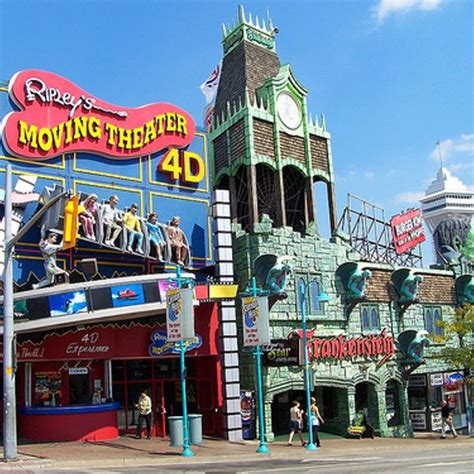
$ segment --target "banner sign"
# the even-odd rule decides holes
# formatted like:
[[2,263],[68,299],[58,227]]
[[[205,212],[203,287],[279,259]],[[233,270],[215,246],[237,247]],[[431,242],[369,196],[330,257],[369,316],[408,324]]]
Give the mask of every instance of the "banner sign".
[[270,343],[269,330],[268,307],[268,297],[244,297],[242,301],[243,333],[243,342],[244,346],[255,346]]
[[395,354],[395,345],[393,336],[387,336],[386,329],[383,329],[379,335],[373,334],[356,338],[347,338],[342,335],[329,339],[315,338],[308,342],[312,360],[323,359],[338,359],[340,360],[353,357],[365,357],[384,356],[380,364],[387,360]]
[[392,217],[390,223],[392,231],[392,236],[395,249],[397,254],[401,254],[415,247],[416,245],[425,241],[425,237],[423,229],[420,208],[416,209],[411,209],[404,213],[399,214]]
[[[58,333],[54,331],[48,332],[40,342],[35,338],[25,340],[17,345],[17,356],[19,361],[52,360],[116,359],[125,358],[145,359],[151,356],[173,356],[177,353],[175,349],[176,343],[168,343],[166,339],[167,333],[165,325],[156,323],[142,324],[135,322],[123,321],[104,325],[95,325],[81,329],[75,328]],[[218,305],[209,303],[196,307],[196,338],[185,341],[185,350],[195,355],[218,355]],[[4,353],[0,342],[0,359]],[[28,336],[20,335],[23,339]]]
[[173,105],[165,103],[155,103],[136,108],[119,107],[92,96],[68,80],[53,73],[37,70],[25,70],[14,75],[9,84],[9,96],[20,110],[7,114],[2,121],[1,131],[4,145],[12,155],[35,160],[43,160],[62,154],[82,151],[119,158],[135,157],[155,153],[171,147],[184,148],[190,144],[195,135],[195,123],[191,116],[183,110]]
[[282,366],[299,366],[299,338],[291,338],[289,339],[272,339],[270,344],[262,345],[263,355],[263,362],[265,366],[279,367]]
[[175,342],[194,338],[193,303],[193,289],[191,288],[180,289],[176,288],[170,288],[167,292],[167,309],[166,314],[168,342]]

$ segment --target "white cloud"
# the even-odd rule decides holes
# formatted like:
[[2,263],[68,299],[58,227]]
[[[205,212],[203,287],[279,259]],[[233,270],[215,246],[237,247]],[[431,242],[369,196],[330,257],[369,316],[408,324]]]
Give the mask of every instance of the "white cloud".
[[373,15],[380,24],[388,17],[393,14],[404,14],[416,10],[429,11],[437,9],[446,0],[378,0],[378,2],[373,9]]
[[[455,157],[460,158],[469,157],[471,161],[474,154],[474,134],[462,134],[457,138],[450,138],[440,141],[439,146],[444,163]],[[439,154],[438,145],[431,151],[430,156],[431,160],[439,161]]]
[[419,200],[424,196],[424,192],[402,192],[397,195],[394,200],[396,204],[419,204]]
[[363,177],[368,180],[370,181],[374,179],[375,177],[375,173],[371,171],[366,171],[363,173]]

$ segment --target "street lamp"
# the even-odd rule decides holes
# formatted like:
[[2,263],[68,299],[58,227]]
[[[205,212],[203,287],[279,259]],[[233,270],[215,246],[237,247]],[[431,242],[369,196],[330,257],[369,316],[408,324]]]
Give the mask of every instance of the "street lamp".
[[[316,450],[316,446],[314,444],[312,428],[311,398],[309,378],[309,366],[307,342],[306,310],[307,293],[310,286],[313,282],[319,283],[317,279],[313,279],[308,282],[304,282],[300,285],[299,281],[297,290],[299,298],[301,309],[302,322],[303,340],[304,367],[305,385],[307,404],[307,416],[308,422],[309,442],[306,447],[309,450]],[[316,298],[320,303],[330,301],[331,298],[326,293],[322,292]]]

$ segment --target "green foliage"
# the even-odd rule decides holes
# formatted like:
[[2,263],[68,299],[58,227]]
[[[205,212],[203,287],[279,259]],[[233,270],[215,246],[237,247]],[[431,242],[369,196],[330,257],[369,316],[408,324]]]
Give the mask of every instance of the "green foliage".
[[474,305],[466,305],[456,309],[454,317],[448,321],[438,321],[437,325],[443,329],[444,334],[440,336],[433,336],[433,340],[438,343],[443,343],[452,342],[454,347],[444,347],[434,356],[443,360],[453,368],[464,369],[474,369],[474,347],[473,343],[474,325]]

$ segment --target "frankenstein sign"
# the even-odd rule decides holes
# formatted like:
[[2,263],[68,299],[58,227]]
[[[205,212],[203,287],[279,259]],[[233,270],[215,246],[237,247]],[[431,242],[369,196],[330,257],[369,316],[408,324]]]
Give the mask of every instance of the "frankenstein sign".
[[373,334],[356,338],[347,338],[342,335],[332,338],[313,338],[308,343],[310,356],[313,360],[336,359],[340,360],[355,357],[383,357],[383,362],[387,360],[395,354],[395,346],[393,336],[388,336],[384,328],[379,335]]

